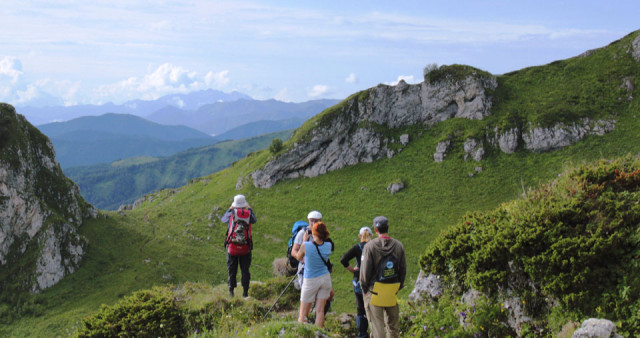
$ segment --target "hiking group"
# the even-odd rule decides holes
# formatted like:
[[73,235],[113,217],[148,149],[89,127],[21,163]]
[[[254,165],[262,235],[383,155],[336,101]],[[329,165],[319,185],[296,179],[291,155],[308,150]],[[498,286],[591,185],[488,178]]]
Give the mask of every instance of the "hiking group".
[[[399,337],[399,311],[397,301],[397,292],[403,288],[406,272],[406,263],[404,247],[401,242],[389,236],[389,220],[383,216],[378,216],[373,219],[373,228],[377,237],[373,239],[373,231],[368,227],[361,227],[358,232],[359,242],[346,251],[339,262],[354,276],[352,282],[357,306],[356,323],[359,337],[369,337],[368,330],[370,325],[372,337]],[[324,326],[325,317],[335,293],[333,289],[331,277],[333,266],[329,258],[335,248],[328,227],[322,220],[322,213],[312,210],[307,216],[308,222],[298,221],[293,224],[292,235],[287,248],[287,271],[295,280],[295,287],[301,291],[298,321],[305,323],[313,305],[315,302],[315,324],[320,327]],[[236,284],[237,267],[239,263],[242,276],[243,296],[248,297],[252,244],[251,227],[257,220],[244,195],[236,195],[231,206],[220,220],[228,224],[226,239],[229,295],[233,297]],[[355,266],[351,266],[349,262],[355,258]]]

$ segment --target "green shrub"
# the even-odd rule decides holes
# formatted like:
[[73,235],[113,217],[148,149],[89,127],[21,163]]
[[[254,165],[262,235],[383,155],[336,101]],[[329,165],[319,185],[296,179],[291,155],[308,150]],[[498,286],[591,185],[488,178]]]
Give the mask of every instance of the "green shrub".
[[78,337],[149,337],[184,336],[186,332],[184,326],[185,320],[183,312],[169,290],[155,287],[153,290],[145,290],[136,292],[132,295],[123,299],[113,306],[102,305],[100,312],[83,320],[77,334]]
[[281,139],[277,138],[273,139],[269,147],[269,149],[270,153],[275,155],[283,149],[283,142]]
[[[527,302],[526,310],[530,314],[536,316],[544,313],[547,299],[555,299],[566,309],[580,315],[595,315],[596,308],[614,320],[626,320],[640,298],[640,269],[637,260],[640,250],[640,161],[636,158],[626,157],[615,161],[600,161],[591,165],[585,165],[565,174],[560,178],[529,193],[527,198],[504,204],[497,209],[486,213],[479,212],[467,214],[459,224],[453,227],[432,243],[421,260],[421,266],[427,271],[443,275],[448,283],[459,286],[461,290],[474,288],[490,295],[508,287]],[[636,322],[627,324],[626,330],[634,334],[640,330],[640,325]],[[617,290],[619,294],[610,294],[610,290]]]

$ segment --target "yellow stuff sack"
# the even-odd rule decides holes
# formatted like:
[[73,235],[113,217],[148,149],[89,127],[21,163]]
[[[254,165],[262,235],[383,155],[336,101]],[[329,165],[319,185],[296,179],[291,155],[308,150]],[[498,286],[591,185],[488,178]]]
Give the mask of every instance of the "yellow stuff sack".
[[381,307],[391,307],[397,305],[397,293],[400,287],[400,283],[385,283],[375,282],[372,290],[371,291],[372,295],[370,304]]

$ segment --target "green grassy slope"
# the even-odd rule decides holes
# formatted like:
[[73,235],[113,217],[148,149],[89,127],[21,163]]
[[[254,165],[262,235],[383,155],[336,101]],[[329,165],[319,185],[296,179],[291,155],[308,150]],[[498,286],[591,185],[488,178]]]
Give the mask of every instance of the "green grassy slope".
[[[82,316],[95,312],[102,303],[111,304],[135,290],[156,285],[192,281],[219,284],[226,282],[225,254],[222,243],[226,227],[215,219],[222,214],[237,193],[244,193],[258,217],[254,230],[254,249],[251,280],[264,280],[271,277],[273,259],[284,256],[291,224],[313,209],[322,211],[336,245],[334,263],[357,239],[357,230],[378,215],[385,215],[390,219],[390,234],[403,242],[407,251],[408,266],[407,287],[399,293],[403,299],[410,292],[419,270],[418,262],[428,244],[435,240],[441,231],[456,223],[468,211],[493,209],[503,202],[520,197],[524,187],[536,186],[557,176],[565,167],[600,158],[610,158],[640,152],[640,105],[638,100],[640,84],[637,76],[632,80],[635,85],[632,103],[618,104],[616,96],[602,96],[603,102],[593,106],[590,100],[578,101],[578,111],[590,111],[589,115],[601,112],[601,107],[613,107],[618,122],[615,130],[604,136],[589,136],[578,144],[550,153],[532,153],[522,150],[510,155],[488,148],[487,157],[480,162],[464,161],[458,146],[440,163],[435,163],[432,158],[437,142],[451,134],[457,135],[453,142],[464,140],[466,130],[482,130],[485,123],[503,120],[511,123],[519,118],[504,117],[506,110],[527,114],[527,107],[543,107],[552,94],[573,82],[544,82],[544,78],[531,77],[516,73],[499,77],[501,85],[531,92],[530,98],[523,94],[498,95],[495,111],[502,114],[487,121],[449,120],[428,129],[416,126],[392,132],[410,133],[411,143],[394,158],[356,165],[314,178],[300,178],[281,182],[269,189],[255,189],[247,178],[241,191],[234,189],[239,177],[244,177],[265,163],[271,155],[266,151],[255,152],[224,170],[175,190],[165,190],[154,195],[153,201],[125,214],[107,213],[108,217],[89,221],[81,230],[91,243],[81,269],[37,297],[37,314],[5,325],[0,334],[17,335],[44,335],[63,334],[74,327]],[[350,284],[351,274],[338,266],[333,276],[333,284],[337,294],[334,311],[356,312]],[[610,68],[624,67],[633,74],[640,74],[637,64],[627,64],[626,56],[619,54],[620,64],[608,59]],[[388,184],[399,180],[407,184],[405,189],[393,195],[386,190]],[[587,82],[593,75],[584,67],[580,73]],[[612,79],[604,88],[619,86],[619,79]],[[542,67],[552,73],[554,64]],[[557,101],[564,102],[564,96],[559,94]],[[567,60],[572,63],[590,58]],[[479,174],[474,171],[478,166],[483,168]],[[301,130],[311,127],[307,123]]]
[[274,138],[288,139],[293,131],[284,131],[235,141],[227,141],[204,147],[194,148],[163,158],[141,157],[118,161],[108,164],[69,168],[65,169],[65,174],[79,185],[83,195],[87,201],[99,209],[116,210],[120,205],[133,203],[137,199],[145,194],[167,188],[174,188],[184,185],[192,178],[204,176],[228,167],[231,163],[242,158],[252,151],[267,148]]

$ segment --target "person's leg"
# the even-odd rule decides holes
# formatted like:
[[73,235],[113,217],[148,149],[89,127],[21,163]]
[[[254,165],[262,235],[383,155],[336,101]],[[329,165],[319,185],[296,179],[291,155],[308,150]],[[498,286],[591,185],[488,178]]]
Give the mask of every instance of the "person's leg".
[[357,306],[357,314],[356,321],[358,332],[358,338],[368,338],[368,323],[365,310],[363,296],[361,293],[356,293],[354,292],[356,300]]
[[228,278],[228,282],[229,292],[230,296],[233,296],[233,291],[236,286],[237,286],[237,282],[236,278],[238,265],[238,257],[227,253],[227,260]]
[[328,299],[316,299],[315,313],[316,315],[315,321],[315,325],[321,328],[325,327],[324,326],[325,318],[325,307],[327,300]]
[[239,262],[242,276],[241,277],[241,282],[243,289],[243,297],[248,297],[248,292],[250,284],[250,268],[252,257],[251,251],[246,255],[239,257]]
[[302,323],[306,323],[306,320],[309,313],[311,307],[311,303],[306,303],[302,301],[300,302],[300,306],[299,313],[298,322]]
[[383,308],[375,306],[370,303],[372,294],[370,292],[364,295],[364,301],[366,314],[370,324],[372,333],[372,337],[377,338],[385,336],[384,320],[384,312]]
[[396,306],[383,308],[384,312],[386,331],[388,337],[399,337],[399,308],[397,304]]

